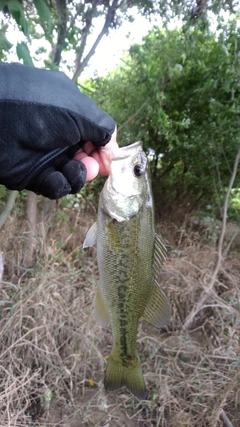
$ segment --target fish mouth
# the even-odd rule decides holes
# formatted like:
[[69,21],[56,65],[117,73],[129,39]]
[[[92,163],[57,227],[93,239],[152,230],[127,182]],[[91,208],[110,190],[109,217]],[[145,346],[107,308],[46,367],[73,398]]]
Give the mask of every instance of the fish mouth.
[[138,153],[143,151],[142,141],[138,141],[134,143],[127,146],[121,147],[116,147],[111,151],[107,150],[103,146],[100,151],[100,156],[105,167],[109,174],[110,174],[111,168],[111,164],[113,160],[123,160],[135,155]]
[[137,142],[131,144],[127,146],[121,147],[120,147],[116,150],[113,153],[112,160],[125,159],[132,155],[134,155],[138,153],[139,151],[143,151],[143,145],[141,141],[137,141]]

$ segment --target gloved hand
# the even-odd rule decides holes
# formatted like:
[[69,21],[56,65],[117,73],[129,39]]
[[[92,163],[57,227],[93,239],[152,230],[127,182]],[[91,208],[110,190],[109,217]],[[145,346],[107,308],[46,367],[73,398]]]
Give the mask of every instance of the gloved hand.
[[76,193],[82,188],[86,179],[86,169],[83,163],[73,158],[74,154],[88,141],[99,147],[104,145],[110,140],[116,125],[113,119],[96,105],[94,101],[80,92],[76,85],[64,74],[60,72],[34,68],[16,63],[12,64],[0,63],[0,183],[12,190],[19,190],[27,189],[52,199],[58,199],[69,193]]

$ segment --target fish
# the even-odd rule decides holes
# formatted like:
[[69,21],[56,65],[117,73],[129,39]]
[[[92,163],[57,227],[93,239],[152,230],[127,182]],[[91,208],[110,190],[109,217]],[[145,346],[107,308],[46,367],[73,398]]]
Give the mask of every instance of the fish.
[[143,149],[143,144],[139,141],[130,145],[118,148],[113,154],[109,166],[109,174],[100,194],[98,208],[97,221],[90,227],[83,244],[83,248],[97,245],[97,259],[99,274],[94,310],[96,320],[104,327],[111,325],[113,341],[112,349],[107,364],[104,381],[104,387],[106,391],[112,391],[126,386],[131,393],[139,399],[147,399],[147,392],[140,361],[137,351],[137,331],[140,317],[159,328],[167,324],[171,316],[171,309],[169,301],[157,282],[157,274],[164,262],[167,251],[165,241],[155,232],[154,206],[148,158]]

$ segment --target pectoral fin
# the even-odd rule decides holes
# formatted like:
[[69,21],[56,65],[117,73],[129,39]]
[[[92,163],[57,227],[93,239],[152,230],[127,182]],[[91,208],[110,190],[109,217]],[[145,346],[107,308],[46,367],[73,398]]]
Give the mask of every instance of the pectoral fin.
[[100,286],[98,286],[98,287],[95,299],[95,304],[94,311],[95,317],[97,321],[100,325],[104,327],[109,326],[110,322],[110,319],[108,311],[104,300]]
[[154,284],[152,293],[144,312],[143,318],[156,327],[159,328],[165,325],[169,322],[171,315],[171,310],[169,302],[163,291],[160,288],[156,281]]
[[86,248],[95,245],[97,240],[97,223],[95,222],[90,228],[87,233],[83,244],[83,248]]

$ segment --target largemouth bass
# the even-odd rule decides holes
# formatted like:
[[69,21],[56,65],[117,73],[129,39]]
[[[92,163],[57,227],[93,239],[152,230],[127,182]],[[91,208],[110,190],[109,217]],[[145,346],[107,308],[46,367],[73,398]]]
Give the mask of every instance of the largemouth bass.
[[97,222],[91,227],[86,236],[83,246],[87,247],[97,244],[97,257],[100,280],[98,286],[95,302],[95,317],[102,326],[112,325],[113,344],[107,365],[104,382],[105,390],[110,391],[125,386],[138,398],[143,399],[147,398],[147,393],[140,363],[136,348],[137,331],[139,320],[142,317],[158,328],[168,323],[170,316],[170,306],[168,300],[156,281],[157,270],[162,267],[166,254],[166,250],[162,240],[155,232],[153,199],[147,158],[140,141],[131,145],[120,148],[113,154],[108,177],[100,195]]

